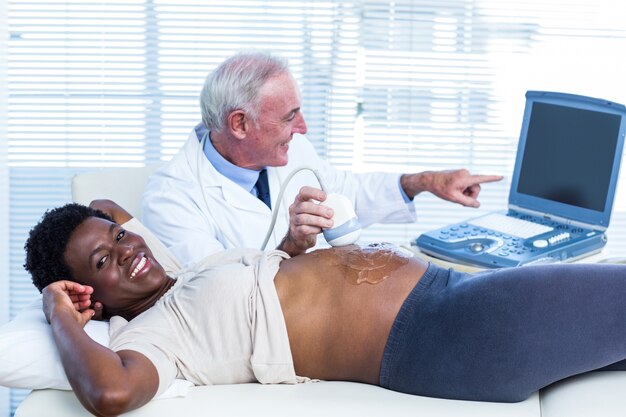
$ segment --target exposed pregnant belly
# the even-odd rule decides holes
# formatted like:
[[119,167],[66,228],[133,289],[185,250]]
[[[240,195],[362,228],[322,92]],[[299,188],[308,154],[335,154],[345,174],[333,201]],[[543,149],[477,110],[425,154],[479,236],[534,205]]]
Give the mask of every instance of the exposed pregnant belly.
[[275,279],[275,283],[285,318],[295,369],[298,375],[321,379],[358,381],[377,384],[383,351],[394,320],[404,300],[422,276],[427,266],[423,260],[409,255],[390,245],[352,246],[319,250],[283,261]]

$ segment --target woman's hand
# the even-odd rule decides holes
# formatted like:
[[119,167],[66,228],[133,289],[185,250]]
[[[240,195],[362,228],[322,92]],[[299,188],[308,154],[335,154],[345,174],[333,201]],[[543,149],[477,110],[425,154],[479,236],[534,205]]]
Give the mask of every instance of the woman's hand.
[[43,310],[47,320],[50,324],[58,314],[68,314],[72,316],[77,323],[83,326],[94,316],[94,310],[90,308],[92,303],[91,296],[93,292],[93,287],[82,285],[72,281],[62,280],[50,284],[44,288],[42,292],[43,298]]

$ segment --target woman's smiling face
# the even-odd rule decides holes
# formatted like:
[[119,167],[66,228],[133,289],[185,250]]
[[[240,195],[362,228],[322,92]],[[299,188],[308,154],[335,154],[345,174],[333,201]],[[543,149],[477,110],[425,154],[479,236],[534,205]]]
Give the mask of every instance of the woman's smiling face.
[[125,230],[120,225],[101,218],[91,217],[81,223],[71,234],[63,258],[73,277],[62,277],[93,287],[92,300],[102,302],[107,316],[118,315],[135,310],[160,292],[170,281],[165,272],[155,259],[141,236]]

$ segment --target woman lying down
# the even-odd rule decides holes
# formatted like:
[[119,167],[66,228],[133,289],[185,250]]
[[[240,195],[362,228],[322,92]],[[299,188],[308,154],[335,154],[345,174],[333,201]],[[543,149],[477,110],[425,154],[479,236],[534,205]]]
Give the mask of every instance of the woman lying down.
[[[355,246],[319,250],[292,258],[280,251],[233,250],[214,255],[172,276],[166,275],[141,236],[125,231],[116,221],[130,216],[118,207],[105,212],[73,203],[47,212],[32,230],[26,245],[26,267],[43,296],[44,307],[70,383],[81,403],[96,415],[116,415],[141,406],[166,389],[175,378],[184,378],[198,385],[246,383],[298,383],[308,378],[363,382],[410,394],[456,399],[511,402],[520,401],[542,387],[569,376],[613,364],[614,369],[625,369],[626,347],[626,265],[551,265],[494,270],[471,275],[443,269],[405,254],[389,245]],[[110,349],[91,340],[82,328],[94,316],[94,305],[104,318],[117,316],[129,322],[111,334]]]

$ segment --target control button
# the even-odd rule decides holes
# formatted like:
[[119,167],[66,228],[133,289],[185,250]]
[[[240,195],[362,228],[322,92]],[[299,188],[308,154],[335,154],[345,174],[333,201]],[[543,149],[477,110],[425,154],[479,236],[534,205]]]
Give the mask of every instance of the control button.
[[476,242],[469,245],[469,247],[470,251],[476,253],[480,252],[484,250],[484,245],[480,243]]
[[509,252],[504,251],[500,251],[499,254],[501,256],[509,256]]
[[548,246],[548,241],[544,239],[538,239],[534,241],[533,240],[532,245],[536,248],[544,248]]
[[559,234],[558,234],[549,238],[548,241],[549,243],[553,245],[570,238],[570,234],[568,232],[564,232]]

